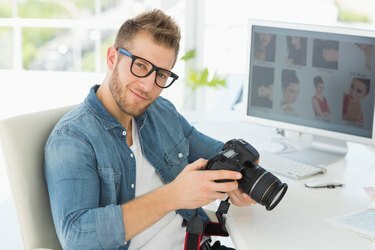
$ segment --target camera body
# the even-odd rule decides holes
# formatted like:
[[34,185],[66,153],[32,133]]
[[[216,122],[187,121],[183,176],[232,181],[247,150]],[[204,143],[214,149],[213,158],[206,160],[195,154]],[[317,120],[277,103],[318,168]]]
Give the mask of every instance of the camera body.
[[240,139],[233,139],[225,143],[221,152],[217,155],[210,159],[207,165],[206,169],[216,170],[223,169],[236,171],[240,172],[247,165],[244,163],[250,163],[255,162],[259,160],[259,154],[257,150],[244,140]]
[[[206,167],[206,170],[229,170],[241,172],[242,177],[238,182],[239,188],[244,192],[250,195],[250,197],[260,204],[265,205],[267,210],[272,210],[279,202],[283,197],[287,190],[287,184],[283,183],[271,173],[260,167],[257,163],[260,156],[257,150],[247,142],[241,139],[233,139],[225,143],[221,152],[208,160]],[[233,181],[231,180],[221,180],[224,181]]]

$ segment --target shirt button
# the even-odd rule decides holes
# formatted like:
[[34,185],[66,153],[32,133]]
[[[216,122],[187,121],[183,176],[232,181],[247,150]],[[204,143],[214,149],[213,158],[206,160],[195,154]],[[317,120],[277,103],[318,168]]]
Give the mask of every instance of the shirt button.
[[135,185],[133,184],[131,184],[131,188],[134,189]]
[[180,152],[178,155],[179,158],[182,158],[183,156],[182,152],[181,154]]
[[131,153],[130,156],[132,159],[134,157],[133,153]]
[[123,136],[126,136],[126,132],[125,129],[122,133]]

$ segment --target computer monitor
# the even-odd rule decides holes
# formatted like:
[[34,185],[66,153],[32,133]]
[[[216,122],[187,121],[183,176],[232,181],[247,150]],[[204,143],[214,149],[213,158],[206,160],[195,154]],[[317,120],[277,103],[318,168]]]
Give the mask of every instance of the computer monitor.
[[311,135],[298,138],[310,138],[296,141],[295,150],[279,151],[286,157],[322,166],[332,163],[346,155],[348,141],[373,145],[375,144],[374,135],[375,51],[375,31],[344,27],[340,26],[334,27],[268,21],[250,20],[248,30],[248,62],[243,97],[245,105],[245,120],[273,127],[287,131],[296,131],[299,135],[304,134]]

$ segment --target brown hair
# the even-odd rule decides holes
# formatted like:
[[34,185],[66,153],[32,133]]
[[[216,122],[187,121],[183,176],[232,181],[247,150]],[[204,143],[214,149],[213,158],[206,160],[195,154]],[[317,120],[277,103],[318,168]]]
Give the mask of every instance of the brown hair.
[[120,28],[116,36],[115,45],[116,48],[124,46],[129,46],[131,42],[134,37],[138,32],[145,31],[152,35],[155,42],[168,48],[173,48],[175,51],[175,58],[176,60],[179,50],[179,45],[181,36],[180,34],[180,30],[177,24],[171,17],[166,15],[163,11],[155,9],[155,10],[143,13],[135,17],[124,22]]
[[366,96],[369,92],[370,90],[370,83],[371,83],[370,79],[359,78],[357,77],[353,77],[353,79],[351,85],[351,86],[353,85],[353,81],[356,80],[360,82],[364,85],[365,85],[366,89],[366,94],[365,92]]

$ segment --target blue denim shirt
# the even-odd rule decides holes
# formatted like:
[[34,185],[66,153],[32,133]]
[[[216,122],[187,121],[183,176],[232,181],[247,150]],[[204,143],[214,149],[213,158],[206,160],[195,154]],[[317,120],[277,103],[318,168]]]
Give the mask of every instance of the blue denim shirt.
[[[95,94],[99,85],[93,87],[84,102],[65,115],[56,125],[50,135],[45,147],[45,176],[49,193],[53,218],[57,234],[64,249],[127,249],[130,242],[124,245],[126,232],[123,223],[121,204],[125,203],[135,198],[136,170],[136,163],[132,152],[126,142],[126,130],[104,107]],[[138,129],[142,151],[144,155],[154,167],[164,183],[169,183],[179,174],[186,165],[202,157],[207,159],[220,151],[223,144],[199,132],[184,119],[170,102],[160,96],[141,116],[135,118]],[[189,221],[193,214],[193,210],[178,210],[177,213]],[[201,218],[209,220],[203,210],[199,208],[198,212]]]

